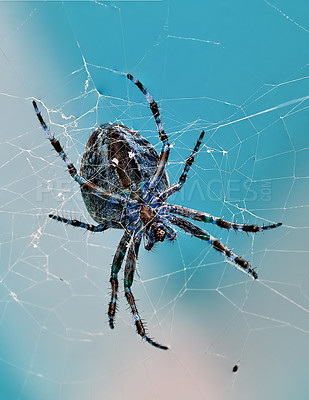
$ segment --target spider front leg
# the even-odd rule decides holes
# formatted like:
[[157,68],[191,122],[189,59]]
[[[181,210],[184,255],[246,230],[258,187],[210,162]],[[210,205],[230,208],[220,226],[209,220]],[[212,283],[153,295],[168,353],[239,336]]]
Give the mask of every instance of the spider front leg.
[[211,244],[214,249],[222,253],[230,260],[234,263],[237,268],[249,275],[255,279],[259,278],[257,274],[247,261],[238,256],[229,249],[223,245],[220,241],[212,236],[206,231],[186,220],[177,216],[171,215],[167,215],[166,219],[186,232],[200,239],[207,241]]
[[264,232],[262,231],[273,229],[282,225],[282,223],[278,223],[266,225],[261,226],[257,225],[238,224],[229,222],[222,219],[203,212],[198,211],[181,206],[167,204],[166,206],[167,212],[175,214],[188,218],[206,223],[211,223],[216,225],[222,228],[230,230],[254,233],[257,232]]
[[110,281],[112,290],[111,295],[111,299],[109,305],[108,311],[109,323],[110,328],[113,329],[114,325],[115,315],[117,306],[118,286],[119,286],[118,281],[118,273],[120,270],[132,235],[132,231],[125,230],[125,231],[120,241],[113,260],[112,264]]
[[129,249],[126,262],[124,277],[124,284],[125,296],[127,300],[131,310],[136,328],[138,334],[149,343],[155,347],[165,350],[169,348],[166,346],[160,345],[147,336],[143,323],[139,314],[131,288],[134,278],[138,253],[141,241],[141,237],[134,236]]

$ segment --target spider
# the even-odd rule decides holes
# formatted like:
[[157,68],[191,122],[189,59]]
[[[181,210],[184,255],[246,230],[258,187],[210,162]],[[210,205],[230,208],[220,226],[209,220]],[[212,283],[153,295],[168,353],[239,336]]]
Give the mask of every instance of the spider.
[[223,228],[246,232],[259,232],[278,227],[281,223],[263,226],[239,224],[232,223],[203,212],[180,206],[167,203],[168,198],[182,188],[186,181],[188,173],[202,142],[204,130],[200,135],[191,154],[186,160],[183,171],[177,183],[170,186],[166,170],[170,149],[168,138],[164,130],[157,104],[142,83],[127,73],[127,78],[134,83],[145,96],[153,115],[162,145],[160,156],[144,137],[128,127],[115,123],[107,123],[98,127],[90,136],[83,155],[79,174],[63,149],[60,143],[49,130],[41,114],[35,101],[33,101],[34,110],[40,123],[53,147],[64,162],[72,178],[79,184],[85,205],[90,215],[99,225],[94,225],[73,219],[69,219],[53,214],[48,215],[51,219],[94,232],[102,232],[110,228],[123,229],[123,233],[112,262],[110,279],[111,289],[111,297],[108,309],[109,327],[114,328],[118,294],[118,274],[127,253],[124,274],[124,292],[132,314],[137,333],[146,341],[157,348],[165,350],[169,348],[158,343],[147,335],[131,289],[134,278],[138,254],[142,239],[146,250],[150,250],[156,242],[167,240],[174,241],[177,235],[173,225],[194,236],[209,243],[216,250],[222,253],[239,269],[254,278],[258,278],[257,274],[247,261],[238,256],[206,231],[192,223],[188,219],[206,223],[211,223]]

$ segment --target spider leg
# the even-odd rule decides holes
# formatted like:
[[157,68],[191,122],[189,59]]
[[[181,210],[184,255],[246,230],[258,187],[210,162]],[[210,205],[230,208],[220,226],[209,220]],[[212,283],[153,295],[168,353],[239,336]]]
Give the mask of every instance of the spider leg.
[[[177,233],[174,229],[167,224],[164,223],[159,220],[161,219],[158,219],[158,222],[161,222],[159,226],[160,226],[165,230],[166,234],[166,238],[171,241],[173,241],[176,239]],[[149,251],[150,250],[152,249],[156,242],[151,229],[147,232],[147,235],[144,235],[144,248]]]
[[162,123],[161,118],[157,104],[147,90],[140,81],[135,78],[130,74],[127,74],[127,78],[133,82],[140,90],[145,96],[154,117],[158,132],[160,140],[162,141],[162,147],[157,168],[155,173],[151,180],[150,180],[148,184],[148,188],[151,189],[155,187],[160,179],[161,176],[165,169],[169,156],[170,146],[168,141],[168,137],[165,132]]
[[256,225],[238,224],[229,222],[217,217],[211,215],[207,213],[201,212],[181,206],[167,204],[166,207],[168,212],[175,214],[198,221],[215,224],[221,228],[235,230],[233,231],[253,232],[251,233],[260,232],[278,227],[282,225],[282,223],[278,223],[260,226]]
[[158,217],[158,224],[159,222],[165,231],[166,233],[166,238],[171,241],[173,241],[176,239],[177,235],[177,234],[176,230],[169,225],[169,221],[166,220],[165,217]]
[[74,219],[74,220],[67,219],[64,217],[52,214],[49,214],[49,218],[76,227],[80,227],[93,232],[102,232],[110,228],[122,228],[122,226],[118,223],[114,221],[104,221],[104,223],[98,225],[94,225],[82,222]]
[[136,265],[137,258],[141,240],[141,236],[134,236],[129,248],[125,267],[124,282],[125,296],[127,300],[131,310],[136,328],[138,334],[149,343],[155,347],[165,350],[169,348],[159,344],[147,336],[143,323],[139,314],[137,308],[133,294],[131,288],[133,282]]
[[174,241],[176,239],[177,235],[177,233],[173,228],[166,224],[163,224],[165,228],[167,236],[167,237],[170,241]]
[[229,249],[223,245],[220,241],[212,236],[206,231],[186,220],[177,216],[170,215],[166,217],[172,224],[177,226],[186,232],[200,239],[207,241],[211,244],[214,249],[222,253],[230,260],[234,263],[237,268],[249,275],[255,279],[258,278],[257,274],[247,261],[238,256]]
[[153,235],[152,230],[149,230],[149,232],[147,232],[147,236],[145,233],[144,238],[145,238],[144,243],[144,248],[149,251],[152,249],[155,243],[155,241]]
[[118,288],[118,272],[119,272],[125,256],[132,234],[132,231],[125,230],[125,231],[120,241],[113,259],[111,271],[110,281],[112,290],[111,294],[111,298],[108,309],[109,325],[112,330],[114,327],[114,323],[117,304]]
[[191,154],[187,159],[182,173],[177,184],[175,184],[166,189],[165,191],[160,194],[159,198],[164,201],[170,196],[180,190],[185,183],[187,178],[188,173],[194,161],[194,159],[200,147],[205,132],[203,131],[202,131],[196,144]]
[[78,173],[74,165],[68,157],[64,151],[60,143],[53,135],[48,128],[41,114],[35,101],[33,99],[33,106],[38,119],[53,147],[64,162],[71,176],[79,185],[87,188],[93,194],[106,200],[107,199],[111,202],[122,204],[125,202],[133,202],[133,200],[129,200],[124,196],[109,193],[96,185],[90,182]]

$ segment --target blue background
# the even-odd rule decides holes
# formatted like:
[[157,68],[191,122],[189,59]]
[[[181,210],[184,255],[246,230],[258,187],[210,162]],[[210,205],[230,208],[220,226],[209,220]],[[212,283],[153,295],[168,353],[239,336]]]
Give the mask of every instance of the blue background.
[[[308,399],[308,379],[309,333],[308,210],[309,145],[308,134],[308,33],[309,7],[307,1],[267,0],[162,1],[83,2],[0,2],[1,203],[0,322],[0,399],[122,399],[127,398],[144,399],[206,399]],[[109,269],[121,232],[111,231],[95,235],[49,220],[47,215],[51,212],[93,223],[85,208],[79,191],[45,137],[33,112],[31,100],[36,99],[49,126],[78,167],[91,131],[101,123],[117,121],[137,130],[160,151],[160,145],[148,105],[139,90],[123,76],[128,72],[140,79],[158,102],[172,148],[168,170],[171,184],[177,180],[201,130],[206,130],[204,143],[183,190],[170,200],[232,221],[264,224],[282,221],[284,227],[262,234],[250,235],[224,231],[214,226],[204,227],[256,267],[260,280],[254,281],[225,261],[222,256],[194,238],[179,232],[177,243],[159,243],[152,252],[140,251],[134,291],[141,314],[146,321],[150,336],[171,347],[168,352],[160,351],[139,340],[121,291],[116,330],[109,330],[106,313],[109,296]],[[231,371],[235,364],[240,365],[237,374]]]

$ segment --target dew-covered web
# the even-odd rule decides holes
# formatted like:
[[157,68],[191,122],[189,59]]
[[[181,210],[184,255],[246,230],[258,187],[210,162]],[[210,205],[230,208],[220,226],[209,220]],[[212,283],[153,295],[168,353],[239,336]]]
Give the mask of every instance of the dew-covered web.
[[[307,137],[309,94],[308,75],[308,7],[306,3],[243,1],[188,4],[184,1],[122,2],[68,2],[0,3],[2,17],[0,43],[1,91],[1,194],[0,335],[1,399],[139,399],[238,398],[306,399],[308,391],[309,322],[308,219],[309,143]],[[89,136],[99,124],[117,122],[139,131],[159,152],[161,146],[152,116],[144,96],[124,75],[128,72],[140,79],[158,103],[171,148],[168,170],[170,183],[176,182],[201,131],[205,130],[204,142],[182,190],[171,198],[169,202],[204,211],[232,222],[256,224],[283,223],[282,227],[258,234],[227,231],[213,225],[200,225],[256,268],[259,278],[255,281],[237,269],[207,244],[180,231],[176,243],[159,243],[151,252],[141,249],[133,289],[141,315],[146,322],[149,335],[171,349],[165,353],[144,343],[137,334],[123,294],[121,271],[119,303],[115,329],[110,331],[106,315],[110,294],[110,265],[122,232],[115,230],[94,234],[48,219],[49,212],[94,224],[82,200],[79,187],[70,177],[63,163],[52,148],[34,113],[31,102],[35,98],[50,129],[78,168]]]

